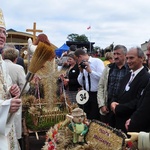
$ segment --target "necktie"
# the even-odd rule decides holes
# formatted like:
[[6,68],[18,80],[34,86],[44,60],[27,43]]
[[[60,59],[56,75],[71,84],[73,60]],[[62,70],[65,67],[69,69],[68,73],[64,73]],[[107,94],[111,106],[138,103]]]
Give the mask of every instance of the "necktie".
[[83,81],[83,87],[85,91],[86,89],[85,77],[83,73],[83,79],[82,77]]
[[88,77],[89,89],[89,93],[91,90],[91,83],[90,74],[88,72]]
[[135,74],[133,72],[130,77],[130,79],[127,84],[125,88],[125,91],[128,91],[130,89],[130,85],[132,82],[134,78]]
[[130,79],[128,83],[128,85],[130,85],[134,78],[134,75],[136,74],[132,73]]
[[[91,83],[90,74],[88,72],[88,81],[89,87],[89,91],[91,91]],[[86,89],[85,77],[83,73],[83,79],[82,77],[83,81],[83,87],[85,91]]]

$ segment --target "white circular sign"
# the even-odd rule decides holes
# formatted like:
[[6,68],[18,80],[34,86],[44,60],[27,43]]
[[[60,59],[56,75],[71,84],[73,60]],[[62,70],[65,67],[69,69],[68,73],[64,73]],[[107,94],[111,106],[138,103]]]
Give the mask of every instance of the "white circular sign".
[[78,92],[76,96],[76,99],[77,103],[82,105],[86,103],[89,99],[89,95],[87,91],[86,90],[82,90]]

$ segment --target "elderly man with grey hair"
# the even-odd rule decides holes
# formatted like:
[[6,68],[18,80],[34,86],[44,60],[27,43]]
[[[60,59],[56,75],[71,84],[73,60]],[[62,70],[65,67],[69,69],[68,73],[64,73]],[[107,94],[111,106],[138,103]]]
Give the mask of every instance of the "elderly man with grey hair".
[[[20,57],[18,52],[18,57],[17,58],[16,64],[18,64],[21,65],[25,69],[24,59],[21,56]],[[5,45],[4,48],[2,49],[2,54],[5,49],[7,49],[9,46],[10,48],[14,48],[15,49],[15,45],[12,44],[12,43],[5,43]],[[19,52],[19,50],[18,49],[16,49]],[[3,54],[2,55],[3,55]]]
[[110,108],[110,104],[112,100],[112,97],[117,94],[119,90],[119,86],[122,79],[129,71],[129,68],[126,62],[126,58],[127,48],[123,45],[116,45],[114,48],[113,53],[114,63],[113,63],[106,65],[106,66],[103,72],[98,85],[98,91],[97,98],[100,112],[101,116],[101,121],[105,123],[110,125],[110,126],[114,127],[114,115],[111,110]]
[[[10,77],[12,78],[12,81],[15,85],[16,83],[19,87],[21,91],[22,90],[24,85],[26,81],[26,77],[24,69],[21,65],[16,64],[18,56],[19,56],[19,51],[16,49],[8,47],[9,48],[5,48],[3,51],[3,58],[6,63],[6,64],[8,68]],[[29,87],[29,85],[27,85],[25,89],[25,91],[28,91]]]
[[130,73],[125,76],[121,81],[118,93],[114,98],[113,96],[113,101],[111,104],[111,110],[114,112],[115,116],[116,123],[115,126],[117,129],[120,129],[126,133],[127,131],[125,127],[125,123],[135,111],[136,110],[136,106],[143,92],[145,87],[146,87],[150,77],[150,75],[146,69],[143,65],[144,53],[139,47],[133,47],[127,52],[126,59],[127,63],[130,69],[131,69]]

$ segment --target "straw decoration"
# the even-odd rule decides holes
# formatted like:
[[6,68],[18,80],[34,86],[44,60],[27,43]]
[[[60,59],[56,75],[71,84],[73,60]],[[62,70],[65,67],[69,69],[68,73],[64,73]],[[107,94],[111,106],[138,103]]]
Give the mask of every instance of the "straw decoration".
[[29,72],[34,74],[35,73],[40,69],[42,68],[46,61],[51,60],[54,58],[55,54],[54,49],[50,46],[42,42],[39,42],[39,43],[35,51],[31,60],[29,68]]

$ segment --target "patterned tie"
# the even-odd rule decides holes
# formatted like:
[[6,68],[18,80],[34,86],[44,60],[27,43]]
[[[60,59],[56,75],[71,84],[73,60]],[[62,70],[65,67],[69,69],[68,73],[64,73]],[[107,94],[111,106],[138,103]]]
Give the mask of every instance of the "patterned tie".
[[130,85],[132,82],[134,78],[135,74],[133,72],[130,77],[130,79],[127,84],[125,88],[125,91],[129,91],[130,87]]
[[134,78],[134,75],[136,74],[132,73],[130,79],[128,83],[128,85],[130,85]]

